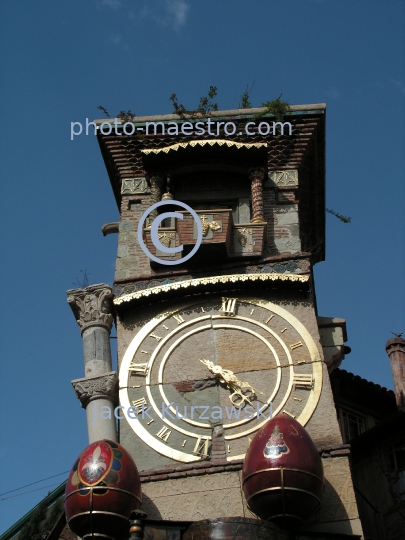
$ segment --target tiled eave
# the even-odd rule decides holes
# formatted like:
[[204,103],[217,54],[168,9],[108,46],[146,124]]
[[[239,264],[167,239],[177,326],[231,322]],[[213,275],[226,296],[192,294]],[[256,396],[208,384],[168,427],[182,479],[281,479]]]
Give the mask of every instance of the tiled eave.
[[[141,157],[142,150],[147,150],[166,147],[180,143],[185,143],[197,140],[207,140],[219,138],[206,134],[204,136],[179,134],[178,136],[160,135],[115,135],[114,130],[111,135],[100,134],[99,127],[104,123],[113,125],[115,118],[93,120],[97,127],[97,137],[110,179],[118,207],[120,208],[122,179],[126,177],[138,177],[145,174],[135,162]],[[269,158],[269,170],[286,169],[298,169],[308,150],[309,144],[315,136],[315,145],[320,146],[320,153],[324,154],[325,128],[325,118],[326,108],[325,104],[312,104],[310,105],[292,105],[283,120],[293,123],[293,135],[288,137],[289,141],[293,139],[293,145],[285,155],[281,155],[277,148],[272,160],[272,146],[280,143],[273,136],[265,137],[259,135],[251,136],[234,134],[226,139],[242,143],[267,143]],[[208,117],[198,114],[192,117],[173,114],[163,115],[132,117],[130,121],[138,128],[144,128],[148,122],[176,123],[181,124],[186,121],[191,123],[208,121]],[[265,108],[253,108],[216,111],[211,112],[209,117],[212,121],[245,122],[254,120],[257,115],[264,112]],[[274,115],[264,114],[261,120],[268,120],[275,121]],[[313,178],[315,188],[319,180]],[[322,176],[320,184],[324,181]],[[280,154],[278,160],[276,154]],[[301,127],[295,128],[296,124]]]

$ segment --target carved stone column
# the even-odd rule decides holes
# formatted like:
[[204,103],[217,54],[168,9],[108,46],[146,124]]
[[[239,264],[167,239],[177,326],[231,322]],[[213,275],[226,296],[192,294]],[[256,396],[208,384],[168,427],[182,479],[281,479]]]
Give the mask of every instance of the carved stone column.
[[86,378],[78,379],[71,381],[76,394],[82,405],[86,410],[89,444],[98,440],[106,438],[110,440],[117,441],[117,437],[114,410],[118,400],[118,378],[116,372],[111,372],[104,375]]
[[81,332],[83,343],[85,378],[72,381],[77,396],[86,410],[89,439],[89,443],[105,438],[117,441],[116,423],[114,413],[114,408],[117,401],[117,375],[112,370],[110,343],[110,336],[113,320],[112,290],[107,284],[96,284],[83,289],[67,290],[68,302],[73,312]]
[[[165,177],[160,173],[155,173],[150,176],[151,191],[150,200],[152,205],[160,201],[162,196],[164,181],[165,183]],[[156,209],[150,213],[149,218],[150,223],[157,217],[158,213]]]
[[110,343],[109,338],[113,321],[113,317],[112,290],[107,284],[96,284],[83,289],[67,290],[68,302],[74,314],[82,335],[83,341],[85,372],[86,377],[104,374],[112,370]]
[[263,191],[262,184],[264,177],[264,169],[260,167],[256,167],[254,168],[250,168],[248,172],[251,183],[252,205],[252,223],[265,223],[264,217],[263,204]]

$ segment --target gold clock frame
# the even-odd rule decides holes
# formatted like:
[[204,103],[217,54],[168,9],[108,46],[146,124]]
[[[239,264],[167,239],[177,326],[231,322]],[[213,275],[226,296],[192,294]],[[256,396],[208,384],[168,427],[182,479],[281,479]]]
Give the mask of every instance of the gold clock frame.
[[[307,424],[317,406],[322,390],[322,360],[315,342],[306,327],[293,315],[283,308],[269,301],[249,296],[238,297],[238,301],[248,303],[263,308],[287,321],[298,333],[308,349],[311,364],[314,383],[311,393],[304,407],[296,419],[303,427]],[[148,321],[133,338],[122,359],[119,374],[119,388],[120,404],[127,410],[131,405],[128,395],[128,373],[130,364],[143,341],[152,333],[157,326],[184,309],[202,303],[201,296],[198,300],[190,301],[184,301],[172,309],[167,310]],[[200,461],[201,457],[175,449],[157,439],[147,430],[139,418],[125,418],[133,431],[149,446],[157,452],[174,460],[186,463]],[[246,317],[235,315],[232,320],[244,320],[255,324],[276,338],[283,348],[287,356],[290,369],[290,378],[287,390],[281,403],[273,413],[274,416],[279,413],[291,394],[293,383],[294,365],[291,354],[285,343],[274,330],[259,321]],[[165,363],[175,348],[191,334],[188,333],[175,342],[165,354],[159,367],[158,380],[159,389],[166,404],[170,404],[163,390],[163,371]],[[205,320],[210,320],[212,324],[192,330],[193,334],[214,327],[212,320],[224,318],[219,315],[209,314],[186,321],[181,325],[181,329]],[[179,331],[180,327],[174,329],[161,340],[155,348],[148,363],[148,368],[152,367],[154,361],[162,347]],[[175,425],[165,418],[163,422],[177,431],[197,440],[211,440],[210,436],[199,436]],[[156,414],[161,417],[161,414],[155,403],[150,391],[150,368],[146,376],[145,387],[149,401]],[[237,439],[251,434],[257,431],[267,420],[262,423],[235,435],[225,435],[225,440]],[[267,340],[250,329],[222,324],[216,327],[227,327],[247,331],[262,341]],[[187,418],[187,423],[200,427],[206,428],[211,426]],[[239,422],[223,426],[229,428],[249,422],[252,418],[245,418]],[[267,402],[269,404],[277,391],[280,384],[276,384],[275,388]],[[228,460],[243,459],[245,454],[233,456]],[[279,382],[281,367],[277,364],[278,377],[277,382]],[[277,363],[277,354],[273,351]],[[271,349],[271,344],[265,343]]]

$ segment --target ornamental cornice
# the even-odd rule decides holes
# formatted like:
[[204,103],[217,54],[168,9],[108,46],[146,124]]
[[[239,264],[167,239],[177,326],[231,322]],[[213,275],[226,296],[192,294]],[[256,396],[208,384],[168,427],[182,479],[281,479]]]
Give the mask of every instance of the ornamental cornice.
[[82,333],[87,328],[93,326],[100,326],[105,328],[110,332],[112,327],[113,319],[113,305],[112,298],[113,296],[111,287],[105,284],[96,284],[83,289],[75,289],[67,291],[68,296],[67,300],[71,308]]
[[118,375],[114,372],[110,372],[102,375],[92,377],[73,380],[71,383],[74,389],[76,396],[80,401],[83,408],[86,408],[89,402],[98,399],[108,399],[115,405],[118,401]]
[[309,281],[309,275],[278,273],[258,273],[254,274],[245,274],[227,275],[206,277],[195,279],[180,281],[133,292],[114,299],[114,305],[119,305],[133,301],[141,298],[166,292],[200,286],[215,284],[237,283],[261,281],[287,281],[304,283]]
[[267,143],[242,143],[230,140],[216,139],[211,139],[209,140],[197,140],[174,144],[162,148],[144,149],[140,150],[142,154],[147,155],[151,154],[168,153],[171,151],[177,151],[183,149],[197,147],[209,146],[213,146],[217,145],[219,146],[234,147],[238,149],[267,148]]

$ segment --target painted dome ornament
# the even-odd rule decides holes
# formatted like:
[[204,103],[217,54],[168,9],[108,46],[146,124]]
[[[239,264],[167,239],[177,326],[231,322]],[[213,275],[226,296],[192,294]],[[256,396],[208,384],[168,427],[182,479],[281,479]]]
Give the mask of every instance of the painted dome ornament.
[[128,535],[129,519],[132,511],[140,509],[142,499],[139,475],[135,464],[128,452],[118,443],[105,439],[91,444],[83,451],[73,466],[68,479],[65,492],[65,510],[67,521],[71,530],[76,534],[84,539],[96,538],[108,540],[119,540]]
[[243,490],[249,508],[259,517],[285,527],[294,527],[313,514],[319,509],[324,488],[324,478],[322,461],[312,439],[299,422],[285,415],[280,415],[270,420],[257,432],[250,445],[244,461],[242,474]]

